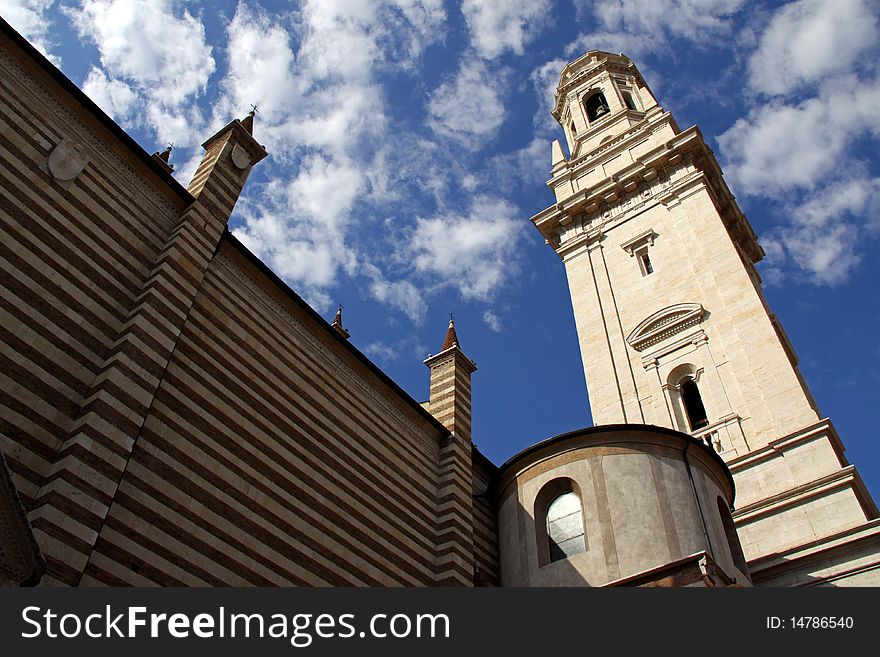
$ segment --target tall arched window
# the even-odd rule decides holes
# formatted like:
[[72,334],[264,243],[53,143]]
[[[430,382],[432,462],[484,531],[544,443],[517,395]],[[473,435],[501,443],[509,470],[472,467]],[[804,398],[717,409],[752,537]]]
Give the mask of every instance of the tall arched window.
[[693,377],[689,376],[683,379],[680,384],[680,389],[681,399],[684,406],[691,432],[709,425],[706,411],[696,382]]
[[610,111],[607,101],[603,93],[597,92],[587,98],[585,105],[588,120],[592,122],[605,115]]
[[557,477],[545,483],[534,499],[534,515],[537,558],[540,567],[588,550],[580,489],[576,481],[567,477]]
[[547,534],[549,545],[549,555],[551,563],[585,551],[584,530],[580,498],[573,492],[566,492],[555,498],[550,504],[547,510]]

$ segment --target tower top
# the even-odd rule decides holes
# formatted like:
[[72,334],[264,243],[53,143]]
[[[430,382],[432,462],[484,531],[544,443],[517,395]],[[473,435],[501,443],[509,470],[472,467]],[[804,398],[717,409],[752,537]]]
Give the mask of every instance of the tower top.
[[248,113],[246,117],[240,121],[241,126],[250,134],[253,135],[253,127],[255,114],[258,112],[256,105],[252,105],[252,110]]
[[450,314],[450,318],[444,342],[440,351],[444,351],[454,346],[460,346],[458,340],[454,324],[454,319]]
[[454,319],[450,313],[450,318],[444,340],[440,352],[428,356],[424,363],[430,368],[434,368],[450,360],[461,364],[469,373],[476,371],[477,367],[475,363],[465,355],[461,348],[460,342],[457,335]]
[[[626,132],[644,120],[662,112],[634,63],[626,55],[592,50],[562,68],[551,113],[564,129],[572,161],[587,152],[592,151],[612,138]],[[558,159],[558,154],[554,151],[554,165]]]

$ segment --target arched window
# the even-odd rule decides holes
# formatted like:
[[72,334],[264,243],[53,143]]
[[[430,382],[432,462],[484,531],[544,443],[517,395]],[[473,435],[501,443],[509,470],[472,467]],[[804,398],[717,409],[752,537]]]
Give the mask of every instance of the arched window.
[[603,93],[597,92],[587,98],[585,105],[588,120],[592,122],[605,115],[610,111],[608,104]]
[[587,551],[587,542],[584,526],[580,488],[575,480],[565,477],[560,477],[548,481],[537,494],[534,501],[534,513],[536,548],[539,566],[543,567],[551,563]]
[[739,570],[748,576],[749,574],[748,568],[729,507],[720,496],[717,499],[718,508],[725,534],[734,564]]
[[549,545],[549,555],[551,563],[585,551],[584,530],[580,499],[574,492],[568,492],[560,495],[552,501],[547,510],[547,534]]
[[625,106],[630,110],[637,111],[637,107],[632,96],[629,91],[621,90],[621,94],[623,98]]
[[680,383],[680,389],[681,399],[684,406],[691,432],[709,425],[706,411],[696,382],[693,377],[689,376],[683,379]]

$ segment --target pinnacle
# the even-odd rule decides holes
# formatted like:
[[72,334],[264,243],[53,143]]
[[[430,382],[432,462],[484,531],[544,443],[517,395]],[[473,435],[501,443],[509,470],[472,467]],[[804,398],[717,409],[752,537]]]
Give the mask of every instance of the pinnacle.
[[450,320],[444,342],[442,346],[441,351],[451,348],[453,346],[458,346],[460,349],[460,344],[458,340],[454,324],[454,319],[450,314]]
[[258,112],[256,105],[252,105],[252,110],[248,113],[246,117],[240,121],[241,126],[250,134],[253,135],[253,127],[255,114]]
[[334,320],[331,325],[344,339],[348,339],[350,336],[350,332],[343,327],[342,318],[342,312],[343,308],[342,304],[339,304]]

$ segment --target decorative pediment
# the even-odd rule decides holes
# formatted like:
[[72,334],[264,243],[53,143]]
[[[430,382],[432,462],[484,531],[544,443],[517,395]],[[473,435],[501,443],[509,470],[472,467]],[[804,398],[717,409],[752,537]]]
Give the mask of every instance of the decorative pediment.
[[705,312],[701,304],[691,303],[684,303],[667,307],[651,315],[640,323],[627,337],[627,342],[638,352],[701,322]]

